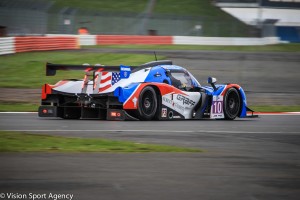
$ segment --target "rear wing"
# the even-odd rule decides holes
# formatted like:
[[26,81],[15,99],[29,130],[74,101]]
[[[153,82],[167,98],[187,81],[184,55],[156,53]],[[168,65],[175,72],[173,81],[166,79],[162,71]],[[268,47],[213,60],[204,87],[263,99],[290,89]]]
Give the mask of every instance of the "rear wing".
[[[52,76],[56,75],[56,71],[59,70],[76,70],[95,71],[106,71],[111,72],[118,71],[122,72],[123,71],[129,71],[127,66],[119,65],[121,66],[106,66],[98,64],[94,65],[85,64],[81,65],[60,64],[59,64],[46,63],[46,76]],[[139,70],[144,68],[153,67],[159,65],[172,65],[172,61],[168,60],[157,60],[159,61],[154,61],[143,64],[139,66],[130,66],[135,69],[134,70],[134,71]],[[130,70],[131,72],[131,67]]]
[[116,71],[121,71],[124,67],[128,68],[126,70],[130,69],[130,67],[124,66],[123,65],[117,66],[105,66],[98,64],[94,65],[94,66],[87,64],[79,65],[61,64],[57,64],[47,63],[46,66],[46,76],[55,76],[57,70],[76,70],[95,71],[107,71],[111,72]]

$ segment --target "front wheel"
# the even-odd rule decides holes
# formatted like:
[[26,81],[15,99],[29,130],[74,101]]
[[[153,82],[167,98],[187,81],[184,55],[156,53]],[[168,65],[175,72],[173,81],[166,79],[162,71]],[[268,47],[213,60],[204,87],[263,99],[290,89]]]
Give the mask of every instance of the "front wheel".
[[149,86],[146,86],[141,92],[139,97],[138,110],[138,118],[142,120],[152,120],[154,117],[156,113],[158,105],[157,96],[155,91],[153,87]]
[[239,115],[241,106],[241,101],[239,93],[235,88],[232,88],[228,89],[225,95],[224,100],[224,111],[225,119],[229,120],[233,120],[234,119]]

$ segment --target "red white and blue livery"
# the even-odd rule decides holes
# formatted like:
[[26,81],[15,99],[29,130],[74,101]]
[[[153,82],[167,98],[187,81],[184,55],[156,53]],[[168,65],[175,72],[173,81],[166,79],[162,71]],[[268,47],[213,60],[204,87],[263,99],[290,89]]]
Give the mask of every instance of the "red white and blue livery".
[[216,85],[216,79],[212,77],[208,78],[209,86],[202,86],[190,72],[184,68],[173,64],[171,61],[166,60],[164,61],[154,61],[136,67],[123,65],[117,66],[105,66],[98,64],[93,66],[89,65],[75,65],[55,64],[47,63],[46,68],[46,75],[51,76],[55,75],[57,70],[81,70],[85,71],[84,79],[70,79],[60,81],[54,85],[45,84],[42,89],[42,97],[39,112],[39,117],[60,117],[66,119],[91,119],[114,120],[164,120],[187,119],[203,119],[203,118],[232,120],[238,117],[242,118],[247,117],[247,111],[251,111],[247,106],[245,91],[237,84],[220,84]]

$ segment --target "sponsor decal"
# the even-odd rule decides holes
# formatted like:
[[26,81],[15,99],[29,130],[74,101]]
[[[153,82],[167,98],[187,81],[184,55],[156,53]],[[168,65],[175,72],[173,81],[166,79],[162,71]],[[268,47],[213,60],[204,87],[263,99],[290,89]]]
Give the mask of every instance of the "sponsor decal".
[[182,112],[184,112],[184,107],[179,104],[168,98],[163,96],[162,99],[166,106],[173,108],[175,110]]
[[121,79],[125,79],[129,78],[131,71],[130,67],[128,66],[120,65],[120,77]]
[[182,117],[178,116],[173,116],[174,119],[180,119]]
[[180,94],[177,95],[177,100],[181,101],[183,105],[194,106],[195,105],[195,101],[192,100]]
[[162,108],[161,118],[162,116],[162,118],[166,118],[167,116],[167,108]]
[[133,104],[134,104],[134,108],[138,107],[137,106],[137,98],[135,96],[132,100]]

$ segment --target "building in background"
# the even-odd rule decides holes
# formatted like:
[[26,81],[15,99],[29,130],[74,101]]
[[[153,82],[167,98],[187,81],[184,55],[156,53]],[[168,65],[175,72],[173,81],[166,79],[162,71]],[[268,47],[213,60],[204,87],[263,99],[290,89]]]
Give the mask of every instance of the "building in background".
[[275,35],[279,37],[284,41],[295,42],[300,42],[300,0],[217,0],[214,5],[221,7],[221,9],[247,24],[258,27],[261,31],[261,35],[264,36]]

